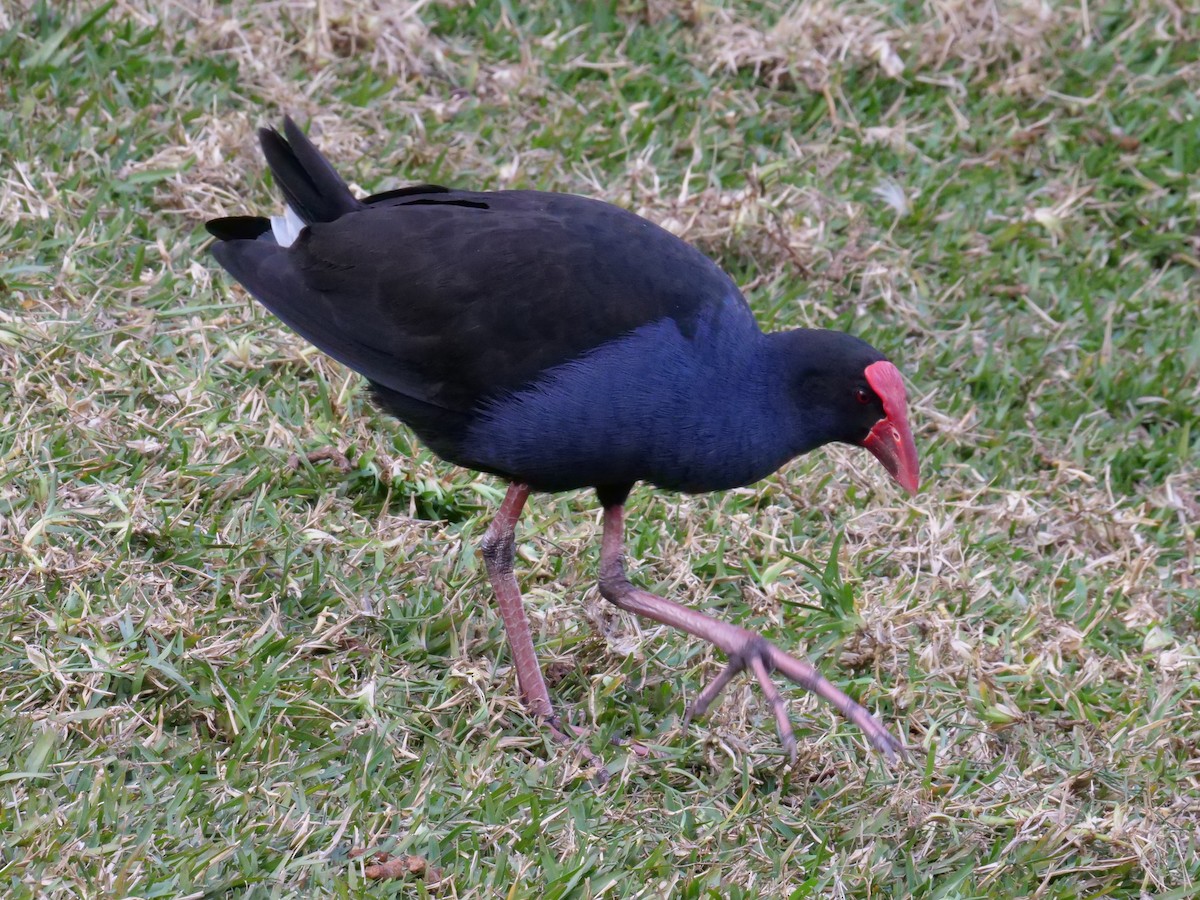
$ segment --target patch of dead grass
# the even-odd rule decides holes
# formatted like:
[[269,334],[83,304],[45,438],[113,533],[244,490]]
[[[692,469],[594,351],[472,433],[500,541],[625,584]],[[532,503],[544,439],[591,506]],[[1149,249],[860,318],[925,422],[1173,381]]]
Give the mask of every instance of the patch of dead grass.
[[707,46],[711,69],[723,68],[731,72],[748,71],[772,89],[800,87],[819,92],[830,89],[832,72],[844,66],[877,65],[892,78],[904,70],[889,39],[890,32],[881,6],[817,0],[781,8],[773,24],[766,24],[760,18],[743,16],[728,8],[708,10],[699,23],[700,36]]
[[878,2],[843,3],[832,0],[809,0],[778,6],[770,22],[726,8],[707,10],[697,25],[713,68],[748,72],[772,89],[803,89],[827,94],[832,108],[838,74],[848,69],[876,72],[886,78],[919,78],[927,71],[957,70],[963,78],[975,78],[998,66],[1005,70],[1000,82],[1008,92],[1029,93],[1043,85],[1053,67],[1052,37],[1078,19],[1078,9],[1051,6],[1043,0],[1002,3],[991,0],[935,0],[921,8],[924,15],[912,22],[898,21],[894,8]]

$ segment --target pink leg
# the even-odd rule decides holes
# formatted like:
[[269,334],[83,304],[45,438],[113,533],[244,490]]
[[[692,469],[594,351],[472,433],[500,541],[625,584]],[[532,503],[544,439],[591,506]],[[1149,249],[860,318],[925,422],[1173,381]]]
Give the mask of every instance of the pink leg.
[[747,668],[751,670],[773,709],[781,742],[793,761],[796,757],[796,741],[783,697],[770,679],[772,669],[827,700],[845,717],[862,729],[873,746],[892,762],[906,750],[869,712],[832,684],[809,663],[784,653],[757,634],[639,589],[629,582],[624,569],[623,506],[617,505],[605,508],[601,558],[600,590],[603,596],[619,608],[682,630],[713,643],[729,657],[729,664],[699,696],[687,716],[702,715],[736,674]]
[[554,716],[553,706],[539,666],[520,592],[514,573],[515,548],[514,529],[530,491],[527,485],[511,484],[500,509],[486,531],[482,541],[482,555],[497,601],[513,657],[522,698],[531,714],[553,720]]
[[[531,714],[544,720],[555,740],[564,743],[574,742],[577,736],[572,727],[561,721],[555,712],[538,662],[520,592],[514,573],[515,547],[514,528],[530,492],[528,485],[511,484],[500,509],[486,531],[482,541],[482,554],[497,601],[517,672],[518,683],[522,699]],[[583,758],[598,770],[593,779],[599,783],[607,782],[609,775],[601,759],[582,744],[578,749]]]

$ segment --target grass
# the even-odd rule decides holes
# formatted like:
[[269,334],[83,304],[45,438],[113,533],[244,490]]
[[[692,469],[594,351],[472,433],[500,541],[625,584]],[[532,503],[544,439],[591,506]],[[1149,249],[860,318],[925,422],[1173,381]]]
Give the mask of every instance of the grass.
[[[0,881],[6,896],[907,897],[1194,897],[1200,882],[1200,599],[1195,552],[1200,489],[1200,306],[1197,302],[1200,10],[1186,4],[886,3],[417,3],[19,3],[0,8]],[[589,726],[615,777],[601,789],[523,713],[476,547],[503,486],[439,462],[370,405],[357,379],[306,346],[230,284],[205,253],[204,218],[275,207],[252,130],[296,114],[356,185],[378,190],[414,181],[556,189],[599,195],[664,223],[708,251],[742,283],[764,326],[847,327],[886,350],[909,377],[926,487],[906,500],[860,451],[822,450],[752,489],[699,498],[636,490],[629,538],[642,584],[751,626],[811,657],[908,740],[914,765],[887,771],[825,706],[793,690],[801,760],[787,768],[761,696],[739,680],[707,720],[682,730],[681,712],[721,660],[698,642],[613,612],[595,592],[598,516],[589,494],[536,498],[521,524],[519,574],[555,698]],[[442,878],[369,879],[367,862],[378,851],[424,858]],[[644,761],[607,742],[632,736],[662,749]],[[349,455],[350,471],[303,457],[332,444]]]

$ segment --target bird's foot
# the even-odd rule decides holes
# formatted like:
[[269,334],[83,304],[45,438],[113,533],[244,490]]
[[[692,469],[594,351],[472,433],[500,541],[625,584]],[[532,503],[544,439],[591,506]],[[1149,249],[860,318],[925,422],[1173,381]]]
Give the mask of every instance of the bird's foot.
[[736,674],[747,668],[752,671],[773,709],[782,743],[792,761],[797,758],[796,741],[784,699],[770,677],[773,670],[828,701],[844,716],[863,730],[871,744],[891,762],[906,754],[904,747],[864,708],[831,683],[811,664],[783,652],[759,635],[668,599],[637,588],[626,577],[623,558],[623,506],[615,504],[605,507],[601,557],[600,589],[603,596],[619,608],[681,630],[708,641],[726,653],[730,663],[700,695],[684,720],[703,714]]
[[626,749],[634,755],[641,759],[657,758],[661,758],[663,754],[659,751],[634,739],[626,738],[612,737],[612,744]]
[[588,729],[578,729],[568,723],[556,713],[542,719],[555,742],[576,751],[583,762],[595,772],[590,779],[595,786],[601,787],[609,781],[611,775],[604,760],[590,749],[586,742],[591,733]]
[[[581,728],[571,725],[556,714],[542,719],[555,742],[576,750],[585,764],[593,768],[595,772],[591,779],[595,786],[601,787],[610,780],[611,774],[603,758],[591,750],[586,742],[595,732],[591,729]],[[660,755],[652,748],[634,739],[612,737],[611,744],[625,749],[640,759],[647,759]]]
[[740,646],[729,651],[729,662],[713,681],[706,686],[685,713],[685,725],[694,717],[702,717],[732,679],[743,670],[750,669],[773,711],[780,740],[792,763],[797,760],[797,743],[785,700],[770,676],[776,671],[790,680],[826,698],[846,717],[862,730],[874,748],[883,754],[889,763],[895,763],[899,757],[907,757],[906,748],[868,711],[831,684],[809,664],[782,651],[759,635],[740,628]]

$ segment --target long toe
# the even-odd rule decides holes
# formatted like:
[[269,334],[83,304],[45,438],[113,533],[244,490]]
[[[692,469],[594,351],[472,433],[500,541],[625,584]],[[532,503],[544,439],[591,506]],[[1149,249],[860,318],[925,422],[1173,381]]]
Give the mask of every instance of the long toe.
[[557,715],[545,719],[546,726],[555,742],[569,747],[577,752],[583,762],[595,771],[589,778],[595,787],[602,787],[610,780],[611,775],[604,760],[587,746],[586,740],[590,735],[589,731],[574,728]]
[[783,652],[756,633],[635,587],[625,575],[623,555],[623,507],[619,504],[605,505],[600,587],[603,596],[618,608],[682,630],[709,642],[724,652],[729,663],[700,694],[685,716],[684,725],[693,717],[704,714],[735,675],[749,666],[772,707],[781,741],[790,758],[796,757],[795,737],[785,701],[770,677],[774,671],[826,700],[840,713],[862,729],[873,746],[891,762],[904,753],[903,748],[869,712],[826,679],[812,664]]
[[689,705],[686,711],[683,723],[685,728],[693,718],[701,718],[706,715],[709,708],[735,676],[745,669],[746,661],[740,654],[731,657],[725,668],[701,692],[693,703]]
[[770,672],[761,652],[750,659],[750,666],[766,698],[771,705],[776,719],[777,730],[781,743],[792,764],[797,761],[797,743],[785,700],[770,677]]
[[831,683],[809,663],[788,654],[773,645],[767,644],[766,661],[769,668],[830,702],[839,713],[861,729],[873,747],[884,755],[889,764],[897,763],[898,758],[908,756],[903,746],[870,712]]
[[891,734],[877,721],[872,719],[875,728],[869,729],[863,729],[873,747],[884,755],[889,764],[895,764],[902,759],[906,761],[910,758],[908,751],[904,744]]
[[772,709],[779,737],[785,751],[794,764],[797,757],[797,744],[786,701],[770,676],[775,672],[826,699],[845,717],[861,729],[872,746],[892,764],[908,756],[905,747],[867,710],[831,683],[809,663],[784,652],[755,633],[746,631],[736,647],[732,648],[727,666],[700,694],[685,714],[685,724],[693,717],[703,716],[733,678],[743,670],[749,668]]

